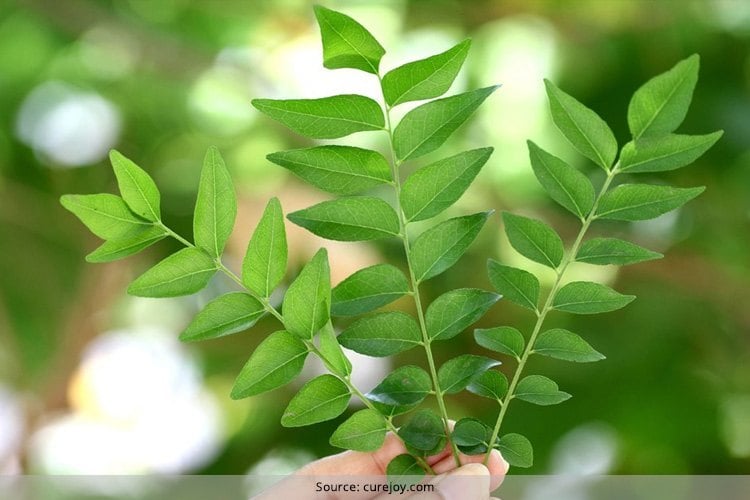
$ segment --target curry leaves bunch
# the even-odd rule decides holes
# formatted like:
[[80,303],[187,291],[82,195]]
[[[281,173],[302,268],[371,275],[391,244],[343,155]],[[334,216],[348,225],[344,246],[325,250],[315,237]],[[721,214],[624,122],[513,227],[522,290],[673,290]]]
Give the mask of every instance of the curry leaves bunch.
[[[206,340],[244,331],[268,314],[282,325],[259,344],[237,378],[230,396],[239,400],[283,386],[298,376],[308,355],[318,356],[329,372],[307,382],[291,400],[280,421],[286,427],[307,426],[340,417],[354,396],[365,406],[338,426],[329,441],[336,447],[362,451],[378,450],[391,430],[410,452],[395,458],[386,469],[393,475],[416,475],[433,472],[425,458],[449,446],[459,466],[460,453],[487,455],[497,447],[512,465],[531,466],[532,446],[520,433],[499,434],[512,398],[543,405],[559,403],[570,397],[543,375],[521,375],[527,361],[534,353],[582,363],[604,358],[577,334],[561,329],[543,330],[545,318],[553,310],[582,314],[606,312],[622,307],[633,299],[598,283],[562,281],[572,262],[624,265],[661,257],[656,253],[616,238],[583,239],[593,221],[603,219],[632,221],[652,218],[675,209],[702,192],[702,188],[677,188],[652,184],[622,184],[610,190],[617,175],[671,170],[690,164],[718,140],[721,132],[698,137],[672,134],[685,117],[697,76],[698,61],[695,55],[636,91],[627,114],[633,138],[620,152],[610,128],[596,114],[547,81],[553,121],[576,149],[604,169],[606,177],[597,194],[588,178],[563,161],[530,142],[531,163],[539,181],[552,198],[581,220],[581,231],[566,252],[558,234],[543,222],[506,213],[502,216],[510,244],[525,257],[556,270],[556,281],[542,302],[538,277],[490,259],[489,278],[498,293],[472,288],[449,290],[424,307],[419,285],[451,268],[472,244],[492,211],[433,221],[464,194],[491,155],[492,147],[470,150],[429,163],[402,179],[402,165],[439,149],[497,87],[489,87],[444,97],[461,69],[471,44],[468,39],[437,55],[408,63],[382,75],[379,64],[386,50],[360,23],[342,13],[316,6],[315,12],[321,32],[325,68],[356,68],[377,78],[383,95],[377,100],[352,94],[313,99],[253,100],[255,108],[301,135],[318,140],[338,139],[360,131],[387,134],[388,154],[352,146],[328,144],[270,154],[267,158],[318,188],[338,197],[287,215],[288,220],[326,239],[344,241],[399,240],[403,247],[407,272],[386,262],[359,270],[332,289],[326,249],[319,250],[284,291],[280,287],[287,271],[287,246],[283,212],[278,198],[271,199],[251,237],[239,274],[222,263],[225,245],[234,227],[237,205],[231,178],[218,150],[210,148],[205,158],[195,207],[192,242],[170,229],[162,220],[158,187],[145,171],[116,151],[110,156],[121,194],[64,195],[60,202],[105,242],[86,257],[90,262],[106,262],[130,256],[169,236],[185,245],[132,282],[127,292],[142,297],[171,297],[197,293],[220,271],[237,284],[237,290],[211,300],[179,336],[184,341]],[[500,360],[466,353],[438,364],[431,344],[451,339],[470,327],[502,296],[536,313],[537,322],[528,339],[510,325],[474,331],[478,345],[518,361],[511,382],[496,368]],[[387,357],[418,347],[424,351],[427,369],[412,365],[398,367],[367,393],[352,384],[352,365],[341,346],[368,356]],[[446,396],[466,390],[497,401],[500,409],[494,427],[471,417],[450,425]],[[381,308],[404,296],[412,297],[417,315]],[[393,125],[392,109],[405,103],[424,100]],[[427,396],[435,396],[438,411],[421,407]],[[332,318],[349,318],[338,336]],[[270,300],[273,292],[283,296],[280,309]],[[414,236],[415,222],[428,228]]]
[[651,79],[634,93],[628,107],[627,120],[632,139],[618,152],[618,144],[609,126],[593,111],[546,80],[545,84],[553,122],[576,151],[605,171],[604,179],[597,190],[589,178],[560,158],[546,151],[532,141],[528,142],[530,161],[537,179],[548,195],[580,221],[580,231],[567,249],[556,231],[541,221],[508,213],[503,214],[505,232],[512,247],[525,257],[555,271],[554,283],[545,298],[541,300],[539,279],[529,271],[504,265],[492,259],[488,261],[489,278],[495,289],[508,300],[531,311],[537,318],[528,338],[511,326],[475,330],[474,337],[479,345],[512,358],[517,364],[510,382],[498,371],[486,371],[468,389],[496,401],[501,409],[493,427],[472,419],[458,421],[456,433],[464,427],[478,445],[476,451],[488,447],[486,443],[513,444],[502,448],[509,463],[530,467],[533,458],[532,447],[526,438],[517,434],[498,435],[511,401],[516,399],[539,405],[554,405],[569,399],[571,395],[560,390],[556,382],[540,374],[523,375],[523,369],[533,354],[574,362],[595,362],[605,357],[577,334],[562,328],[544,329],[546,317],[553,311],[581,314],[599,314],[620,309],[632,301],[634,296],[621,294],[603,284],[585,281],[566,282],[566,272],[574,262],[602,265],[627,265],[657,259],[663,255],[622,239],[602,237],[586,238],[592,223],[598,220],[634,222],[653,219],[679,208],[702,192],[704,187],[674,187],[661,183],[630,183],[631,175],[659,173],[684,167],[703,155],[722,135],[721,131],[703,135],[674,134],[686,116],[698,77],[699,57],[693,54],[668,71]]
[[[395,238],[402,243],[408,275],[390,264],[380,264],[356,271],[331,291],[331,315],[356,317],[336,339],[342,346],[365,355],[385,358],[420,346],[425,354],[427,369],[412,365],[399,367],[365,395],[372,407],[355,414],[333,434],[331,441],[333,445],[362,450],[376,449],[382,444],[385,428],[393,426],[394,417],[405,415],[396,433],[411,453],[395,458],[388,471],[395,474],[416,472],[422,458],[436,453],[449,444],[456,462],[460,463],[459,448],[452,438],[445,396],[463,391],[475,376],[500,363],[488,357],[465,354],[438,364],[433,356],[432,343],[452,339],[476,321],[501,297],[496,293],[469,287],[446,292],[424,308],[419,285],[452,267],[472,243],[492,212],[488,211],[448,219],[433,224],[414,238],[413,223],[433,219],[455,203],[471,184],[492,153],[492,147],[469,150],[426,165],[402,181],[402,165],[439,149],[448,139],[498,87],[493,86],[441,98],[451,87],[467,56],[471,41],[464,41],[442,53],[403,65],[383,74],[379,68],[385,49],[361,24],[346,15],[318,6],[315,11],[322,37],[324,66],[329,69],[350,68],[370,73],[378,80],[382,95],[376,100],[360,95],[339,95],[317,99],[253,100],[254,107],[298,133],[316,139],[337,139],[355,132],[376,131],[388,135],[388,154],[346,145],[325,145],[270,154],[267,158],[315,186],[339,197],[287,215],[289,220],[323,238],[348,242]],[[404,295],[413,297],[417,317],[400,311],[375,311]],[[429,100],[406,113],[396,126],[392,121],[392,109],[408,102]],[[418,407],[429,394],[436,398],[438,411]],[[372,193],[388,195],[392,203]]]

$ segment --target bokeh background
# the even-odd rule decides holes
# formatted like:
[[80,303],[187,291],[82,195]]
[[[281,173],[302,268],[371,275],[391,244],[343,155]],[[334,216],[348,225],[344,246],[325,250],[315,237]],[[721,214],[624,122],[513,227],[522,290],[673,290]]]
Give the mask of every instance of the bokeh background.
[[[230,401],[232,381],[258,342],[278,326],[269,318],[250,331],[198,345],[180,345],[176,337],[200,306],[232,285],[218,277],[199,295],[177,299],[137,299],[124,294],[129,280],[178,247],[168,240],[131,259],[104,265],[85,264],[83,257],[99,243],[57,200],[64,193],[115,192],[116,184],[105,155],[115,147],[150,171],[162,190],[164,218],[188,238],[201,161],[209,144],[220,147],[236,182],[241,208],[225,261],[236,268],[266,200],[276,194],[288,212],[327,198],[263,159],[268,152],[311,144],[259,115],[248,103],[254,97],[316,97],[342,92],[377,95],[373,78],[352,70],[325,71],[311,2],[300,0],[214,1],[162,0],[6,0],[0,4],[0,473],[187,473],[232,474],[282,472],[333,451],[326,438],[343,418],[311,428],[283,429],[277,420],[299,384],[322,369],[311,362],[295,384],[249,400]],[[722,474],[750,473],[750,73],[750,3],[741,0],[665,1],[390,0],[377,2],[320,0],[361,20],[387,48],[384,69],[447,49],[465,37],[473,37],[473,49],[453,91],[499,83],[504,85],[437,156],[491,144],[497,150],[467,195],[449,212],[454,215],[491,208],[512,210],[549,221],[566,237],[575,234],[577,222],[544,196],[531,171],[524,142],[528,137],[600,179],[602,173],[576,155],[551,125],[541,78],[547,77],[600,113],[611,125],[621,145],[627,140],[626,110],[630,95],[642,82],[695,52],[701,54],[701,75],[682,133],[726,132],[719,144],[692,167],[663,175],[678,186],[707,185],[706,193],[682,210],[647,223],[603,225],[596,230],[629,238],[668,255],[665,259],[622,269],[581,265],[570,277],[597,279],[639,299],[624,310],[596,317],[554,316],[551,323],[579,332],[609,359],[587,366],[534,358],[530,369],[552,376],[574,399],[550,409],[515,403],[505,429],[525,433],[536,446],[535,473]],[[496,215],[459,265],[424,286],[428,299],[459,285],[488,287],[484,264],[488,255],[539,272],[547,284],[553,276],[513,253],[504,238]],[[341,244],[325,242],[288,224],[292,254],[286,285],[321,244],[330,248],[334,281],[377,261],[401,262],[396,242]],[[531,326],[532,316],[502,300],[479,324]],[[389,361],[353,357],[358,385],[368,390],[389,370]],[[449,398],[455,417],[471,414],[492,422],[495,410],[486,401],[469,395]],[[436,349],[442,361],[461,351],[479,352],[468,332]],[[343,141],[382,149],[383,136],[365,132]],[[392,361],[423,364],[417,350]]]

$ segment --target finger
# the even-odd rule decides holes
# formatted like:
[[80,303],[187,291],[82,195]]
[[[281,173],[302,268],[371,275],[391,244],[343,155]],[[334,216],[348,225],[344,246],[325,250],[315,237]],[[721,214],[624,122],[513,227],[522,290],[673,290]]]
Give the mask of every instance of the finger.
[[[407,492],[403,498],[410,500],[482,500],[489,499],[489,485],[490,481],[488,469],[480,464],[468,464],[445,474],[434,476],[429,476],[419,485],[414,487],[424,490],[412,493]],[[393,498],[392,494],[382,494],[372,500],[389,500]]]
[[397,456],[406,452],[405,447],[398,437],[391,433],[387,433],[383,446],[376,451],[369,453],[352,451],[348,451],[318,460],[302,468],[297,474],[304,475],[381,475],[385,474],[388,463]]
[[[509,468],[508,464],[497,450],[492,450],[487,466],[491,477],[491,492],[500,486]],[[432,465],[434,471],[438,474],[448,472],[456,468],[456,464],[453,456],[443,457],[442,460]],[[459,452],[459,458],[462,464],[481,463],[484,461],[485,454],[477,455],[466,455]]]
[[[444,447],[439,453],[430,456],[426,458],[427,463],[431,466],[441,461],[446,457],[452,454],[452,448],[450,443],[447,441]],[[456,422],[452,420],[448,420],[448,429],[452,432]]]
[[485,500],[489,499],[490,485],[490,477],[488,469],[481,464],[473,463],[462,466],[443,476],[439,476],[434,491],[417,493],[407,498],[414,500],[461,500],[468,499]]

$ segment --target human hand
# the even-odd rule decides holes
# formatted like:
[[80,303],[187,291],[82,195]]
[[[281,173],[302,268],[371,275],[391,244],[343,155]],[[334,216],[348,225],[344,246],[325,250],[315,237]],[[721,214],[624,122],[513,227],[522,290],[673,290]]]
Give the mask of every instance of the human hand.
[[[393,498],[377,485],[386,485],[386,467],[393,458],[406,452],[404,445],[397,437],[389,433],[382,447],[376,451],[367,453],[348,451],[312,462],[301,469],[290,478],[283,481],[258,497],[264,500],[283,498],[324,498],[328,500],[360,500]],[[398,498],[417,500],[439,499],[444,500],[485,500],[501,484],[509,467],[498,451],[494,450],[486,467],[482,463],[484,455],[460,455],[462,466],[457,469],[449,446],[446,446],[441,452],[425,459],[437,476],[425,478],[423,491],[403,492]]]

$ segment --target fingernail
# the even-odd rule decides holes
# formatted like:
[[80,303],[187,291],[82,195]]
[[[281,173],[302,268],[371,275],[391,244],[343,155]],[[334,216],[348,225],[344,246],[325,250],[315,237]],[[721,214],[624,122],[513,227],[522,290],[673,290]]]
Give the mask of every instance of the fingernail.
[[507,473],[510,467],[510,464],[503,458],[501,454],[497,449],[493,449],[491,453],[491,454],[495,456],[498,461],[503,467],[503,474]]
[[446,500],[480,499],[489,497],[490,478],[488,469],[483,464],[473,463],[462,466],[451,473],[437,485],[438,488]]

